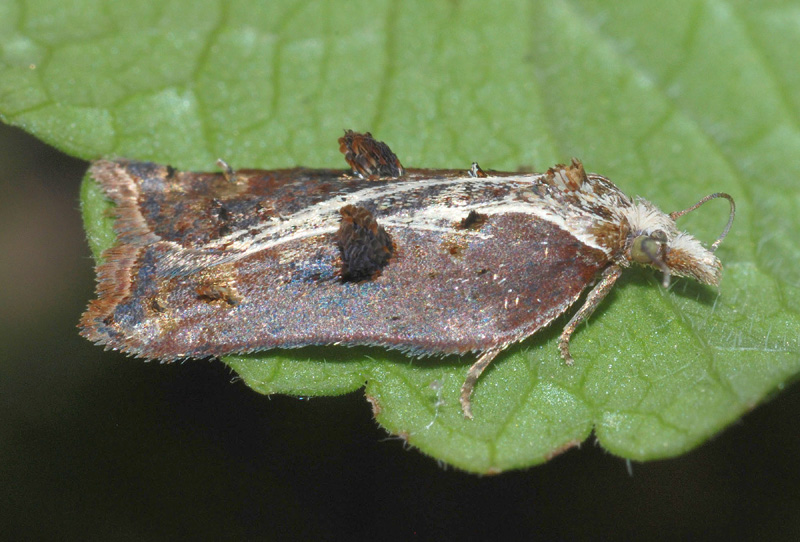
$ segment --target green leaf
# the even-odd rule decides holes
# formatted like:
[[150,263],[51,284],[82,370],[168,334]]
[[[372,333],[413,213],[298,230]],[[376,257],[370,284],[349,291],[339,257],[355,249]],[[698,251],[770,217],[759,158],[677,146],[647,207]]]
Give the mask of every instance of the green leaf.
[[[737,199],[737,217],[732,232],[717,252],[726,267],[719,292],[679,279],[665,292],[654,273],[631,269],[572,342],[576,366],[567,367],[559,360],[555,340],[564,319],[500,356],[480,380],[474,395],[474,422],[462,419],[457,393],[472,358],[414,359],[380,349],[319,347],[226,359],[249,385],[260,392],[331,396],[365,387],[379,423],[426,453],[470,472],[492,472],[534,465],[594,434],[602,446],[620,456],[641,460],[672,456],[696,446],[794,378],[799,370],[800,232],[800,71],[793,69],[800,46],[799,12],[793,2],[592,2],[581,0],[549,2],[370,2],[146,1],[133,2],[10,0],[0,4],[0,117],[69,153],[88,159],[111,155],[166,162],[181,168],[212,169],[218,156],[239,167],[344,167],[335,142],[342,129],[370,130],[389,144],[407,166],[466,167],[474,160],[491,169],[544,168],[578,155],[589,169],[610,176],[626,193],[643,195],[668,211],[684,208],[709,192],[727,191]],[[103,198],[90,182],[84,185],[84,215],[95,254],[111,240]],[[685,228],[710,243],[725,225],[727,208],[715,202],[681,220]]]

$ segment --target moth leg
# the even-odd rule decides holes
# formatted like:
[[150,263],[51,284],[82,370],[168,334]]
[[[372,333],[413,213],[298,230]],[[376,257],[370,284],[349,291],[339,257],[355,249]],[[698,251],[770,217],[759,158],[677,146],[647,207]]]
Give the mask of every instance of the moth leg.
[[559,349],[562,357],[567,365],[573,365],[573,360],[569,351],[569,341],[576,328],[585,320],[590,317],[596,308],[609,292],[622,272],[621,268],[615,264],[605,269],[601,275],[601,279],[589,293],[583,305],[564,328],[559,339]]
[[469,419],[473,418],[470,398],[476,383],[482,373],[502,349],[487,350],[482,354],[470,368],[466,378],[461,388],[460,401],[464,416]]

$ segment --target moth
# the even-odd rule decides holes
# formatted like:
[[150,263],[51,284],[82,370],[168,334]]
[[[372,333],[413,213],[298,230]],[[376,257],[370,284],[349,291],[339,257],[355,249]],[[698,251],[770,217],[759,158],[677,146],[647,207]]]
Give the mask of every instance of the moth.
[[[104,252],[97,270],[97,298],[91,302],[80,323],[81,334],[96,343],[140,357],[167,361],[312,345],[380,345],[417,356],[478,353],[461,387],[460,402],[465,417],[472,418],[471,395],[480,375],[502,350],[540,330],[566,311],[593,285],[559,337],[559,351],[570,365],[569,338],[608,293],[624,269],[635,263],[661,270],[664,288],[673,276],[689,277],[707,285],[718,285],[722,266],[714,252],[730,229],[736,209],[731,195],[711,193],[686,210],[665,214],[647,200],[628,197],[603,175],[587,174],[578,159],[540,173],[486,172],[475,162],[468,170],[405,169],[390,148],[367,133],[348,131],[338,141],[350,169],[234,170],[221,161],[222,173],[184,173],[169,166],[129,160],[94,161],[89,172],[115,204],[116,243]],[[715,197],[730,200],[730,217],[720,237],[708,248],[676,227],[676,219]]]

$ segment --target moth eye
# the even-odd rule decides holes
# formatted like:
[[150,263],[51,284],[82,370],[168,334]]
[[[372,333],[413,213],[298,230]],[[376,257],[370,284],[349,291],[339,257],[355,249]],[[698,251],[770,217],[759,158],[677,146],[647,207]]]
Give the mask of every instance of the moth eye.
[[660,230],[657,230],[650,235],[651,238],[663,244],[667,244],[667,236],[665,232]]
[[[663,232],[656,232],[651,236],[640,236],[635,239],[631,248],[631,258],[638,263],[649,264],[656,262],[660,262],[660,255],[662,243],[666,242],[666,237]],[[663,241],[661,241],[660,237],[663,237]],[[662,234],[657,237],[656,234]]]

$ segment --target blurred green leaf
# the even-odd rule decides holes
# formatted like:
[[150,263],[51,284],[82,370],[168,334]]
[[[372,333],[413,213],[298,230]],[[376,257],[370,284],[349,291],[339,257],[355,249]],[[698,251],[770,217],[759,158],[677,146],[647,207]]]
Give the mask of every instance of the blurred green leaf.
[[[626,192],[645,196],[667,210],[682,209],[711,191],[731,192],[739,208],[733,231],[718,252],[726,267],[720,293],[681,279],[665,292],[652,273],[631,269],[572,343],[576,366],[566,367],[559,359],[554,340],[565,319],[500,356],[478,384],[474,397],[475,421],[462,419],[457,394],[471,358],[413,359],[380,349],[308,348],[225,360],[252,387],[260,392],[326,396],[365,387],[380,424],[428,454],[468,471],[491,472],[534,465],[587,438],[593,428],[601,444],[616,455],[641,460],[676,455],[697,445],[793,379],[799,370],[800,198],[796,187],[800,171],[800,71],[793,69],[800,46],[800,10],[794,2],[617,2],[611,5],[580,0],[548,2],[371,2],[145,1],[133,2],[10,0],[0,4],[0,117],[69,153],[88,159],[112,155],[166,162],[181,168],[211,169],[220,155],[236,167],[343,166],[335,141],[343,129],[370,130],[391,145],[407,166],[466,167],[474,160],[491,169],[544,168],[578,155],[591,170],[610,176]],[[103,198],[91,183],[84,185],[84,215],[95,254],[112,242]],[[710,243],[720,231],[728,212],[720,202],[682,219],[684,227]]]

